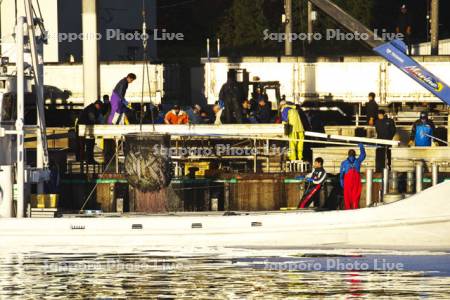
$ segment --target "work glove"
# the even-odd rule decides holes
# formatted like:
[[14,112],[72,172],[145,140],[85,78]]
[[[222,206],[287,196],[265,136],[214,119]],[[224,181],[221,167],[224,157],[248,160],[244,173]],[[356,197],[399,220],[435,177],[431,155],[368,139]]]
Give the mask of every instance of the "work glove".
[[311,183],[314,181],[312,178],[306,178],[306,182]]
[[409,147],[413,147],[414,145],[414,141],[412,140],[410,140],[408,144]]

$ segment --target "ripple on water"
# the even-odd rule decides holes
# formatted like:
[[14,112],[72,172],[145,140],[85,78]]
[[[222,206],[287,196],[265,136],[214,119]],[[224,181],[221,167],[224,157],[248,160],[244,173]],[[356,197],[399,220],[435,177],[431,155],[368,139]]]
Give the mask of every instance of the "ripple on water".
[[[377,254],[355,255],[344,255],[320,253],[291,253],[283,255],[246,255],[238,256],[234,251],[232,256],[218,253],[212,254],[180,255],[162,251],[147,250],[122,253],[44,253],[36,252],[5,254],[0,257],[0,299],[16,299],[66,298],[77,299],[93,298],[136,299],[162,298],[173,299],[241,299],[274,298],[293,299],[300,298],[311,299],[360,298],[358,297],[389,299],[393,297],[409,298],[450,299],[450,256],[445,254],[439,255],[383,255]],[[368,270],[337,270],[327,271],[324,267],[331,259],[343,263],[362,263],[377,260],[385,263],[400,262],[405,266],[405,270],[375,270],[372,264]],[[305,270],[298,266],[323,266],[317,269]],[[284,266],[277,269],[273,266]]]

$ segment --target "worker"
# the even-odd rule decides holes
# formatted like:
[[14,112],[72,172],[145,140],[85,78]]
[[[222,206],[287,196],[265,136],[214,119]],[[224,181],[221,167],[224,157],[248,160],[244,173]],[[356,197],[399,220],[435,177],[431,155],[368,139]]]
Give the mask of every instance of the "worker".
[[393,139],[396,133],[396,125],[394,120],[390,118],[387,117],[385,111],[381,109],[378,113],[378,116],[375,125],[378,140],[379,139],[390,140],[394,140]]
[[256,109],[255,116],[256,122],[260,124],[266,124],[271,123],[272,116],[271,115],[272,112],[270,103],[266,102],[262,97],[259,101],[257,111]]
[[242,104],[242,108],[243,122],[247,124],[256,124],[258,123],[255,116],[255,112],[251,109],[251,104],[249,100],[247,99],[245,100],[244,100]]
[[228,72],[228,79],[226,83],[221,88],[219,97],[224,103],[225,108],[223,112],[225,119],[225,123],[230,124],[234,123],[234,121],[239,124],[243,123],[241,106],[242,98],[242,94],[241,89],[236,79],[236,73],[233,69]]
[[370,126],[374,126],[376,120],[378,116],[378,111],[379,107],[375,99],[376,99],[376,94],[372,92],[369,95],[369,100],[366,106],[367,124]]
[[202,119],[200,115],[202,108],[200,105],[196,104],[197,105],[194,105],[190,108],[187,111],[187,112],[189,119],[190,124],[194,124],[194,125],[198,124],[202,124]]
[[213,108],[213,112],[215,117],[214,121],[214,125],[219,125],[223,124],[222,121],[223,112],[224,108],[222,107],[220,103],[216,103]]
[[428,147],[432,146],[432,138],[436,128],[433,122],[429,118],[428,112],[421,112],[420,119],[415,122],[413,126],[410,138],[409,146],[424,147]]
[[154,113],[156,118],[154,120],[155,124],[165,124],[165,116],[164,109],[162,104],[157,104],[154,109]]
[[258,108],[259,102],[261,99],[267,102],[268,102],[268,98],[267,94],[263,93],[262,89],[259,87],[258,86],[253,94],[252,92],[252,97],[250,100],[250,110],[254,111],[255,113]]
[[108,118],[108,124],[113,124],[115,125],[120,124],[124,124],[125,119],[124,115],[127,109],[128,102],[125,98],[127,90],[129,85],[137,79],[136,74],[130,73],[124,78],[118,82],[113,91],[110,102],[111,107],[111,111]]
[[366,159],[366,154],[365,149],[363,144],[359,144],[360,152],[360,156],[356,158],[356,150],[349,150],[348,154],[348,158],[342,162],[340,170],[340,183],[343,188],[344,192],[344,206],[346,210],[359,208],[359,204],[361,193],[362,188],[360,171],[362,162]]
[[[378,118],[375,123],[375,126],[378,139],[393,140],[396,133],[396,125],[394,120],[387,117],[384,110],[380,110],[378,113]],[[384,147],[381,147],[376,150],[376,172],[382,172],[384,168],[389,168],[391,164],[391,151],[388,145]]]
[[[91,125],[100,124],[100,118],[103,106],[103,101],[97,100],[96,102],[89,105],[83,109],[78,119],[77,126],[80,125]],[[97,163],[94,158],[95,139],[83,137],[79,137],[79,152],[78,161],[86,161],[90,164],[95,164]]]
[[170,125],[178,125],[189,124],[189,118],[186,112],[182,111],[179,105],[174,105],[171,111],[168,112],[165,117],[165,124]]
[[207,111],[206,110],[202,110],[200,113],[201,120],[201,124],[212,124],[213,122],[213,121],[210,117]]
[[101,120],[100,124],[107,124],[109,115],[110,115],[111,109],[110,99],[109,95],[103,95],[102,99],[103,101],[102,109],[100,118]]
[[411,16],[408,11],[407,7],[404,3],[400,8],[400,14],[397,20],[397,24],[396,31],[397,34],[403,34],[404,38],[403,39],[404,43],[408,46],[408,54],[411,55],[411,51],[412,43],[411,45],[412,25],[412,20]]
[[160,110],[161,109],[161,105],[155,105],[152,103],[148,103],[143,106],[145,107],[144,112],[142,123],[145,124],[156,124],[161,125],[159,124],[164,124],[164,120],[165,114],[163,115]]
[[302,123],[298,112],[294,104],[283,101],[280,102],[281,114],[281,120],[285,127],[285,133],[290,140],[289,159],[292,161],[303,160],[304,128]]
[[315,159],[312,173],[306,176],[306,182],[308,183],[308,187],[305,192],[299,204],[299,208],[308,208],[313,201],[315,208],[320,208],[320,192],[325,182],[327,175],[326,171],[323,167],[324,160],[320,157]]

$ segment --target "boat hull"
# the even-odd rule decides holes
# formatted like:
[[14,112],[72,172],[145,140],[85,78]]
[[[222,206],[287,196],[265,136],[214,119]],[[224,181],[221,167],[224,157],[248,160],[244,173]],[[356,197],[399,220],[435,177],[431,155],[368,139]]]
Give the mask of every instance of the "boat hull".
[[450,192],[450,182],[446,182],[403,201],[379,207],[350,211],[316,212],[287,212],[248,214],[229,216],[210,215],[129,217],[117,218],[75,218],[45,219],[0,219],[0,249],[58,246],[88,247],[94,245],[98,247],[112,247],[125,245],[130,247],[155,248],[194,247],[275,248],[346,248],[416,250],[450,250],[450,204],[448,200]]

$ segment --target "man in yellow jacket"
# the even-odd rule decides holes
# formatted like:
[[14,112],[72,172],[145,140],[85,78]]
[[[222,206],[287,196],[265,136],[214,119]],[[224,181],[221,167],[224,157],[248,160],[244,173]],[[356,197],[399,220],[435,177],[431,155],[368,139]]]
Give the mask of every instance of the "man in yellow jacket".
[[285,134],[290,138],[289,160],[294,161],[303,159],[304,132],[304,128],[302,123],[298,112],[295,105],[284,101],[280,102],[281,112],[281,119],[285,127]]

